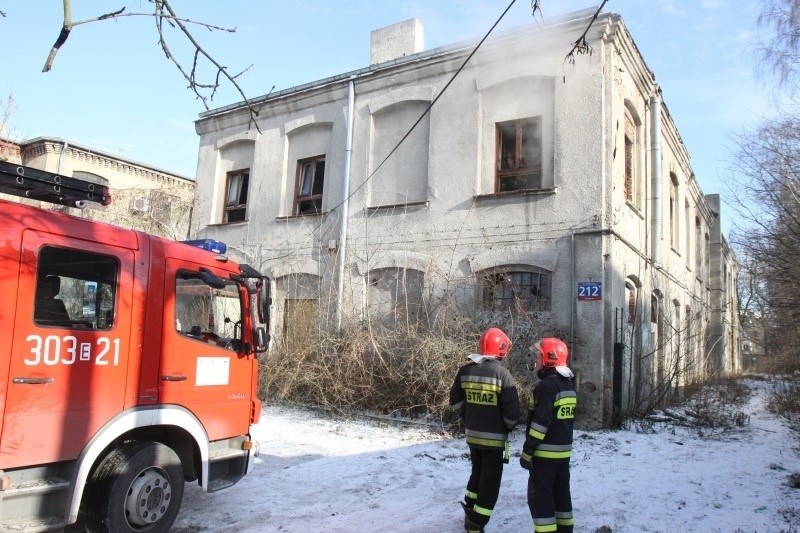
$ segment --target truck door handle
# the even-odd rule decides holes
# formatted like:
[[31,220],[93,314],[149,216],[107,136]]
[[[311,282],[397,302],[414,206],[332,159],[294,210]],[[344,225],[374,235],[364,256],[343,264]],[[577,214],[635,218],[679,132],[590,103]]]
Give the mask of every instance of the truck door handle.
[[48,384],[54,382],[54,378],[50,377],[16,377],[11,380],[15,384]]
[[165,375],[161,376],[161,381],[169,381],[173,382],[184,381],[188,378],[187,377],[183,375]]

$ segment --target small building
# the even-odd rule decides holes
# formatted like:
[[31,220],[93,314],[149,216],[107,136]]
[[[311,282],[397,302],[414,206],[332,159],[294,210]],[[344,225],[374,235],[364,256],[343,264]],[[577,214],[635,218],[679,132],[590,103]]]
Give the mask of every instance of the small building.
[[380,323],[388,327],[466,314],[482,324],[503,324],[519,347],[538,335],[558,335],[570,345],[586,427],[599,427],[663,401],[689,382],[739,372],[739,333],[735,294],[737,263],[720,231],[721,207],[718,196],[703,194],[691,166],[690,156],[664,102],[662,92],[619,14],[603,13],[592,23],[585,40],[593,52],[564,58],[590,24],[594,9],[500,33],[477,47],[477,40],[424,51],[421,23],[414,19],[371,32],[371,66],[252,99],[260,113],[254,122],[244,101],[206,112],[195,123],[200,142],[193,236],[225,240],[231,251],[272,276],[275,286],[274,334],[279,341],[310,327],[335,329],[347,321]]
[[[62,210],[71,214],[178,240],[188,238],[195,184],[190,178],[64,140],[56,138],[39,137],[19,142],[0,139],[0,159],[14,163],[67,176],[98,182],[111,187],[112,203],[107,206],[89,203],[82,209],[45,204],[45,208]],[[15,197],[7,197],[15,202],[20,200]]]

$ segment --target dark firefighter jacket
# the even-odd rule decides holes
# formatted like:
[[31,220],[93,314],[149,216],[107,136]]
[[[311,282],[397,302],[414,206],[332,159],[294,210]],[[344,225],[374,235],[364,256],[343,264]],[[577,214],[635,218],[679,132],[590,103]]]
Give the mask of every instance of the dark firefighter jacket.
[[526,438],[522,454],[523,460],[570,461],[572,446],[574,413],[577,402],[573,379],[562,376],[553,369],[545,369],[540,374],[541,380],[534,389],[530,400],[526,428]]
[[461,416],[465,423],[467,443],[471,446],[486,449],[505,449],[508,434],[517,424],[521,415],[516,384],[509,371],[503,367],[499,361],[491,357],[481,357],[481,362],[471,362],[459,369],[450,392],[450,404]]

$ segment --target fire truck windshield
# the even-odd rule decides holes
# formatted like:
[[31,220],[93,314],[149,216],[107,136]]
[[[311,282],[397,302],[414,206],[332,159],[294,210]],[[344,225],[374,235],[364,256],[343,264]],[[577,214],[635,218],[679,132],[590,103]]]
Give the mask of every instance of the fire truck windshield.
[[179,276],[176,281],[175,316],[176,331],[181,335],[236,351],[242,346],[242,307],[238,285],[232,280],[221,280],[221,287],[211,287],[195,273],[186,273]]

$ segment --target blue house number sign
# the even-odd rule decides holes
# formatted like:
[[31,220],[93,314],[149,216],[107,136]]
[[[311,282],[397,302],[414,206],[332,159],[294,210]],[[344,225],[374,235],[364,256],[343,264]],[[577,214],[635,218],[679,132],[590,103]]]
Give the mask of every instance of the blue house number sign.
[[589,301],[602,300],[602,282],[578,282],[578,301]]

